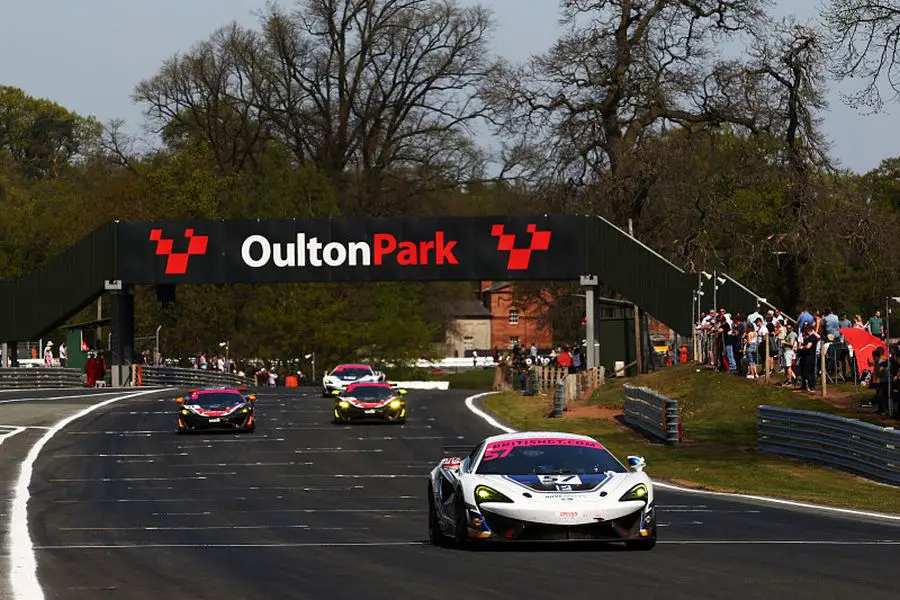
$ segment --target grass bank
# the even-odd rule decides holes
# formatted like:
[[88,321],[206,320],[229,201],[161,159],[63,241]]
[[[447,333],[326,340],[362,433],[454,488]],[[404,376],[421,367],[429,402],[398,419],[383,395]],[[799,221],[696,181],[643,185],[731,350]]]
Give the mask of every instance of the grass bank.
[[[639,454],[646,457],[650,475],[686,486],[718,491],[747,493],[847,507],[900,514],[900,489],[827,468],[759,453],[755,449],[756,427],[755,408],[763,404],[841,414],[848,412],[815,397],[772,386],[765,386],[730,375],[703,370],[699,373],[689,366],[677,366],[644,376],[627,380],[614,380],[595,392],[587,402],[577,404],[563,419],[546,419],[551,405],[550,397],[523,397],[510,392],[486,397],[486,408],[518,430],[557,430],[587,434],[598,438],[617,455]],[[622,412],[622,386],[624,382],[649,387],[679,401],[683,411],[684,443],[675,447],[655,443],[621,424],[615,417]]]

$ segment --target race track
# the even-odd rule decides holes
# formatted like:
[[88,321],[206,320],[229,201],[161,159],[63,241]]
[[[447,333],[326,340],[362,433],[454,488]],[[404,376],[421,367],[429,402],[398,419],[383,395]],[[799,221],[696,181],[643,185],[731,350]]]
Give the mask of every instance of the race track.
[[38,562],[38,578],[48,598],[72,599],[379,598],[389,599],[500,598],[701,598],[738,600],[748,598],[897,598],[900,587],[900,525],[811,514],[803,511],[658,490],[660,543],[653,552],[633,553],[616,546],[511,546],[468,553],[426,545],[426,475],[446,443],[468,442],[496,432],[464,408],[462,392],[410,392],[410,416],[406,426],[378,425],[336,426],[329,423],[331,401],[312,392],[262,392],[257,403],[258,427],[256,434],[179,436],[173,433],[174,401],[150,396],[117,402],[75,421],[52,438],[36,462],[28,514]]

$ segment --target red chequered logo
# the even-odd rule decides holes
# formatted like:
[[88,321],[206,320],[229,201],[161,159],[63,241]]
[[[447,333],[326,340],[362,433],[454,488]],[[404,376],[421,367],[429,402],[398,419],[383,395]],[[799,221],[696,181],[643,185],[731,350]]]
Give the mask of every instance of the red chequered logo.
[[186,273],[190,256],[198,256],[206,254],[208,246],[208,236],[196,235],[194,229],[190,228],[184,230],[184,237],[189,240],[187,252],[174,252],[174,239],[164,238],[162,229],[155,229],[151,230],[149,239],[156,242],[156,256],[167,256],[167,260],[165,272],[168,275],[180,275]]
[[535,224],[527,225],[527,232],[532,235],[528,248],[515,248],[516,242],[516,234],[506,234],[504,224],[494,224],[491,231],[492,236],[499,238],[498,245],[498,250],[509,253],[507,270],[528,270],[530,263],[532,251],[545,251],[549,249],[552,231],[538,231]]

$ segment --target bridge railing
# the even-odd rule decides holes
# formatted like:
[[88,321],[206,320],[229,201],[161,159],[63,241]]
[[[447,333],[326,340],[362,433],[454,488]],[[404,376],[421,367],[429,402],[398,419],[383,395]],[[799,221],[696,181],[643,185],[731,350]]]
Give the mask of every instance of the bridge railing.
[[894,484],[900,484],[900,431],[894,429],[834,415],[809,411],[761,405],[757,410],[758,449],[764,452],[814,462]]
[[84,385],[81,371],[77,369],[59,368],[0,368],[0,388],[9,389],[54,388],[60,388],[79,387]]
[[671,399],[653,390],[642,387],[637,387],[626,384],[624,388],[625,393],[624,406],[624,420],[629,426],[665,443],[672,444],[680,443],[682,439],[682,427],[681,416],[677,400]]
[[191,369],[172,367],[156,367],[136,365],[133,368],[132,379],[133,385],[139,386],[192,387],[204,387],[223,386],[232,387],[247,387],[254,386],[255,382],[249,378],[230,373],[224,373],[202,369]]

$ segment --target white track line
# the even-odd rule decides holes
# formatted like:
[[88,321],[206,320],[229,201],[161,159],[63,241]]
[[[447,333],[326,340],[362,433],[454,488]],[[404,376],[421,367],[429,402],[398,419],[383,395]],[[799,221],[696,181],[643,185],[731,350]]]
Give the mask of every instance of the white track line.
[[116,396],[88,407],[58,422],[33,445],[21,465],[19,475],[14,488],[9,521],[8,545],[10,557],[9,570],[9,577],[14,600],[41,600],[45,597],[37,576],[37,560],[34,544],[29,531],[28,512],[29,490],[35,463],[42,449],[55,435],[72,422],[98,409],[118,401],[157,392],[156,389]]
[[[900,522],[900,515],[889,514],[858,510],[841,508],[804,502],[786,500],[758,495],[718,492],[688,488],[658,481],[654,481],[654,487],[671,490],[686,494],[705,495],[730,499],[739,499],[772,504],[789,507],[833,513],[850,516],[869,518]],[[471,412],[485,421],[492,426],[507,433],[515,433],[515,429],[505,426],[483,410],[474,405],[475,400],[497,393],[498,392],[486,392],[465,398],[465,405]]]
[[102,392],[104,393],[90,394],[83,394],[47,397],[33,397],[6,399],[0,399],[0,404],[28,402],[51,401],[69,399],[98,398],[120,394],[122,392]]
[[8,430],[0,433],[0,446],[7,439],[25,431],[27,427],[17,426],[0,426],[0,427],[9,429]]
[[834,513],[852,516],[886,520],[900,522],[900,515],[895,515],[883,513],[841,508],[798,501],[793,501],[757,495],[717,492],[687,488],[663,482],[654,482],[654,487],[690,494],[705,495],[730,499],[737,498],[747,500],[796,508]]
[[429,544],[429,542],[417,541],[388,541],[384,542],[334,542],[260,543],[236,543],[232,544],[226,543],[192,544],[141,544],[87,545],[70,545],[38,546],[37,549],[46,550],[101,549],[105,550],[120,549],[168,549],[172,548],[195,549],[218,548],[226,549],[233,548],[292,548],[315,547],[373,547],[396,546],[420,546]]

